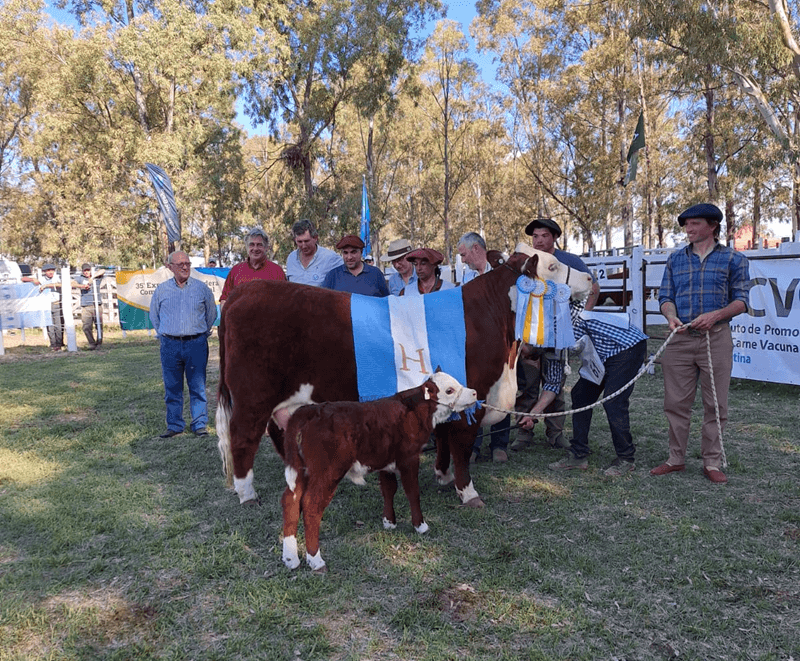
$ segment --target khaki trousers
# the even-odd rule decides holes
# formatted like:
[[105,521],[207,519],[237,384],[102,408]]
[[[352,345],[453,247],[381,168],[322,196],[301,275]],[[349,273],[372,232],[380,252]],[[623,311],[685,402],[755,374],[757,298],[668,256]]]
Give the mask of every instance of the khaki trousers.
[[722,446],[716,420],[715,408],[708,359],[707,336],[711,344],[711,357],[721,425],[723,433],[728,417],[728,396],[732,366],[732,340],[730,326],[726,324],[717,324],[709,334],[680,333],[675,335],[665,350],[662,362],[665,389],[664,410],[669,423],[669,463],[676,465],[684,464],[690,429],[692,407],[695,399],[698,378],[701,386],[704,413],[702,427],[701,450],[704,466],[720,468],[722,464]]

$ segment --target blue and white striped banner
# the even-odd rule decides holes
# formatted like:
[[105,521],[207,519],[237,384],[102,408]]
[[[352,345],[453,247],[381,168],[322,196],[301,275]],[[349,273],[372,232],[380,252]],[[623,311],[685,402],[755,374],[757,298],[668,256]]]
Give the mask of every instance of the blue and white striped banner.
[[360,401],[365,401],[393,395],[397,392],[418,386],[428,378],[438,366],[466,386],[466,335],[461,288],[415,297],[396,297],[378,298],[356,295],[351,296],[351,313]]

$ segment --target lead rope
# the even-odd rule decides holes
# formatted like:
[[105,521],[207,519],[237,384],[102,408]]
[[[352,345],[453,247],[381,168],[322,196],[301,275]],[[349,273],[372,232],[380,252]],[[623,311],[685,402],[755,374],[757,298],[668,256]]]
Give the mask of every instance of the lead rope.
[[711,350],[711,338],[710,331],[706,331],[707,356],[709,367],[711,388],[713,392],[716,421],[718,430],[720,447],[722,458],[722,467],[727,469],[727,459],[723,443],[721,422],[719,408],[719,404],[715,384],[715,379],[713,369]]
[[[581,412],[597,407],[618,396],[644,375],[662,353],[678,331],[690,326],[688,323],[675,328],[655,354],[651,356],[648,362],[644,365],[633,379],[613,393],[589,405],[576,409],[551,413],[523,413],[513,410],[506,410],[484,403],[481,407],[508,414],[512,414],[522,417],[529,417],[540,418],[564,416]],[[711,354],[710,333],[706,330],[707,355],[711,380],[711,386],[714,399],[716,419],[722,453],[722,462],[723,468],[727,468],[727,461],[722,439],[722,432],[718,399],[715,384]]]

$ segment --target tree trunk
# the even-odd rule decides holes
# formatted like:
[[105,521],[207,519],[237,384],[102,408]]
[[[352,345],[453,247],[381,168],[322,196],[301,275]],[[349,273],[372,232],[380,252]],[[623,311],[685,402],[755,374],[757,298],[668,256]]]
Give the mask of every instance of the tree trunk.
[[761,214],[761,182],[759,177],[757,176],[754,184],[753,199],[752,235],[752,248],[756,249],[760,247],[759,230]]
[[[704,148],[707,170],[707,180],[710,202],[717,204],[719,199],[719,190],[716,166],[714,136],[715,111],[714,102],[714,92],[708,84],[706,81],[704,95],[706,103],[704,143]],[[711,72],[709,66],[709,80]]]

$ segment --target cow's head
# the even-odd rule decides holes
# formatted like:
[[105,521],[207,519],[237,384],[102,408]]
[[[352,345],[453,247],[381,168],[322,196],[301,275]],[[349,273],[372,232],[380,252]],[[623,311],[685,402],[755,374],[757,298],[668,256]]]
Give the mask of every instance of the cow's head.
[[422,384],[425,399],[434,399],[437,403],[437,408],[433,416],[433,422],[434,426],[448,420],[453,412],[460,412],[474,405],[477,400],[477,394],[475,390],[462,386],[455,378],[444,372],[437,370],[430,379]]
[[558,284],[566,284],[570,287],[572,300],[583,300],[591,293],[592,283],[592,277],[587,273],[573,269],[557,260],[553,255],[535,249],[524,243],[518,243],[515,249],[515,253],[522,253],[528,257],[520,267],[520,272],[526,275],[544,280],[550,280]]

